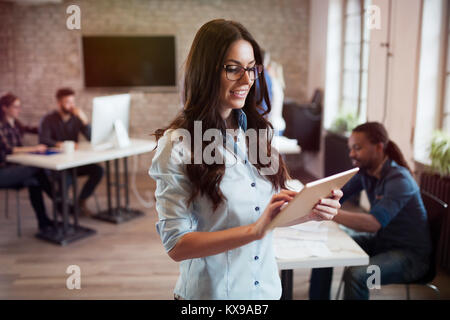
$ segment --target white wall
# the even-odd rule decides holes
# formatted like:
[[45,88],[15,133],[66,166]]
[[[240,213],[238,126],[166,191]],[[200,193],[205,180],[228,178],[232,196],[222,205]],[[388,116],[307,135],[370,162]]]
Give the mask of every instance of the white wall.
[[308,75],[307,96],[311,98],[316,88],[324,89],[325,87],[326,65],[322,62],[326,60],[327,48],[326,38],[327,36],[328,18],[327,19],[328,12],[328,4],[329,0],[314,0],[310,2],[310,23],[309,46],[309,64]]
[[[309,46],[309,61],[307,93],[308,98],[310,99],[317,88],[325,90],[326,82],[326,66],[327,54],[328,14],[329,0],[314,0],[310,2],[310,23]],[[304,152],[302,155],[304,167],[309,172],[318,177],[323,177],[323,165],[324,161],[323,156],[323,143],[321,143],[321,151],[318,153]]]
[[[367,112],[369,121],[378,121],[383,123],[386,127],[392,140],[397,143],[411,166],[413,165],[413,135],[415,123],[415,114],[417,102],[417,93],[419,62],[421,21],[421,0],[389,0],[373,0],[371,4],[379,6],[381,10],[382,24],[381,30],[373,30],[371,40],[371,51],[369,61],[368,106]],[[388,69],[386,77],[386,57],[387,49],[381,45],[386,42],[390,34],[390,46],[389,51],[392,55],[388,60]],[[391,9],[390,30],[387,30],[389,13],[389,6]],[[387,88],[387,98],[384,102],[386,92]]]

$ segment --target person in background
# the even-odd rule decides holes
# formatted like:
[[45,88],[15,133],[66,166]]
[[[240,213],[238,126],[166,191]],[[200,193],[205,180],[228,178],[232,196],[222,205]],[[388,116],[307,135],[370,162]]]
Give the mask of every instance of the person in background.
[[[261,104],[260,113],[265,115],[270,123],[272,124],[274,131],[274,135],[283,135],[286,125],[285,121],[283,118],[282,114],[284,99],[284,91],[285,85],[282,65],[273,60],[269,52],[262,50],[263,60],[264,61],[265,79],[267,86],[271,108],[270,112],[266,115],[264,114],[268,108],[264,99]],[[260,78],[256,83],[257,91],[260,92],[259,85]]]
[[[272,81],[271,76],[267,71],[266,69],[269,63],[270,59],[270,54],[262,49],[261,48],[261,53],[263,61],[263,65],[266,72],[264,72],[264,80],[266,84],[267,88],[267,92],[270,103],[272,103]],[[261,105],[259,106],[258,110],[261,115],[268,117],[265,115],[269,112],[267,103],[265,99],[262,99]],[[262,97],[261,84],[262,79],[259,77],[256,81],[256,90],[258,94]]]
[[[363,232],[353,238],[370,257],[369,264],[379,266],[381,284],[405,283],[419,279],[428,271],[431,252],[431,241],[426,211],[420,194],[420,190],[414,179],[408,166],[398,146],[389,139],[387,131],[382,124],[375,122],[368,122],[356,127],[353,131],[348,141],[350,151],[349,155],[354,165],[361,169],[342,189],[344,196],[340,199],[341,204],[354,195],[366,190],[370,203],[370,213],[352,212],[340,209],[334,221],[358,232]],[[343,277],[344,285],[344,299],[369,299],[367,280],[372,273],[367,271],[367,266],[346,267]],[[330,290],[333,268],[313,269],[310,281],[309,299],[330,299]]]
[[[268,230],[269,224],[279,212],[282,205],[292,200],[296,193],[284,188],[288,177],[287,169],[280,155],[271,148],[268,121],[257,111],[263,96],[270,112],[270,102],[265,81],[261,81],[261,94],[259,99],[254,84],[256,79],[263,78],[262,59],[259,46],[244,26],[237,22],[218,19],[204,24],[196,34],[187,59],[184,86],[183,109],[168,127],[156,131],[157,149],[149,171],[150,176],[156,181],[156,208],[159,218],[156,229],[169,256],[175,261],[180,262],[180,275],[174,291],[174,299],[279,299],[281,295],[281,284],[272,244],[272,232]],[[189,132],[193,142],[196,134],[204,134],[207,130],[221,133],[217,142],[226,140],[229,147],[217,150],[226,162],[209,163],[203,158],[198,162],[179,163],[176,156],[185,151],[193,157],[190,144],[183,149],[177,135],[178,131]],[[246,130],[260,131],[258,142],[269,141],[262,147],[279,160],[278,170],[264,175],[264,170],[271,165],[263,163],[260,158],[253,161],[245,138]],[[342,192],[335,189],[333,198],[322,199],[302,222],[313,220],[331,220],[336,214]],[[195,121],[201,121],[202,132],[194,132]],[[200,145],[202,153],[210,146],[205,143]],[[227,162],[237,160],[234,165]]]
[[[75,92],[70,88],[62,88],[56,91],[56,98],[58,106],[57,110],[52,111],[43,117],[40,124],[39,131],[39,142],[50,147],[62,148],[64,141],[74,141],[77,149],[80,132],[84,135],[86,139],[90,140],[91,132],[91,128],[86,115],[82,110],[75,105]],[[94,215],[87,206],[87,200],[93,193],[96,187],[99,183],[103,175],[103,168],[97,164],[82,166],[77,168],[77,176],[87,176],[88,178],[82,189],[78,200],[81,213],[88,217]],[[74,178],[68,175],[68,184]]]
[[50,220],[47,215],[42,191],[45,191],[50,198],[52,194],[50,183],[44,170],[34,167],[11,164],[6,163],[6,156],[12,154],[32,152],[45,152],[47,148],[45,145],[41,144],[34,146],[23,146],[23,134],[28,133],[37,134],[37,128],[29,127],[22,124],[18,119],[21,107],[21,102],[18,97],[11,93],[8,93],[0,97],[0,188],[28,187],[29,197],[38,222],[38,227],[40,232],[47,232],[51,230],[54,222]]
[[269,54],[269,59],[266,70],[270,76],[271,80],[271,92],[272,90],[271,101],[272,108],[268,116],[268,120],[272,125],[274,129],[274,134],[277,135],[282,136],[286,127],[285,121],[282,115],[284,100],[284,93],[285,85],[282,65],[271,59]]

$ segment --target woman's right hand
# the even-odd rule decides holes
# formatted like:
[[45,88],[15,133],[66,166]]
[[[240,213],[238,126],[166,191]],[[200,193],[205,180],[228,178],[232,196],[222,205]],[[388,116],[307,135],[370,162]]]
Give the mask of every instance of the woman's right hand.
[[263,238],[267,232],[267,228],[269,224],[276,216],[280,211],[281,207],[293,199],[297,193],[297,192],[285,189],[282,189],[280,193],[273,195],[269,203],[260,218],[254,223],[254,227],[255,235],[258,240]]

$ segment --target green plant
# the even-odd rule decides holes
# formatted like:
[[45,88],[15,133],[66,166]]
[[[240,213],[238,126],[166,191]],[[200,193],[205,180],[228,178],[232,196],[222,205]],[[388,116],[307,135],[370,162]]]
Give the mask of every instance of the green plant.
[[442,176],[446,176],[450,175],[450,134],[446,132],[440,131],[435,131],[432,138],[430,150],[430,158],[432,162],[431,165],[432,169],[437,172]]
[[352,113],[345,113],[347,114],[342,114],[338,115],[331,126],[330,130],[336,133],[343,134],[349,134],[358,124],[358,118]]

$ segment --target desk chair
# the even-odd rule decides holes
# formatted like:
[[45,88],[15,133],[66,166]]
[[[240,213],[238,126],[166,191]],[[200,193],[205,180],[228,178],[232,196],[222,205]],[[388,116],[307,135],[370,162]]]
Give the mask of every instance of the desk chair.
[[6,218],[9,218],[9,207],[8,202],[9,194],[8,190],[14,190],[16,193],[16,206],[17,226],[17,233],[18,237],[21,237],[21,224],[20,203],[20,197],[19,199],[20,192],[25,186],[21,185],[17,185],[19,186],[4,188],[0,188],[6,191],[4,192],[5,196],[5,205],[4,209]]
[[434,279],[437,273],[437,266],[440,239],[441,237],[442,223],[445,216],[448,212],[448,204],[444,202],[435,196],[423,190],[422,189],[421,193],[424,204],[427,211],[428,220],[429,224],[432,243],[432,253],[429,271],[421,279],[405,284],[406,288],[406,299],[410,301],[410,285],[424,285],[432,289],[436,294],[438,299],[440,299],[440,292],[437,286],[436,286],[431,283]]
[[[410,285],[424,285],[433,290],[436,294],[438,299],[440,299],[440,292],[437,286],[436,286],[431,283],[434,279],[437,273],[438,249],[440,237],[441,239],[442,222],[446,214],[448,214],[448,204],[428,192],[421,190],[421,194],[424,205],[427,211],[427,214],[431,237],[432,243],[432,255],[431,255],[429,271],[420,279],[405,284],[406,290],[406,299],[410,301]],[[343,276],[342,276],[335,299],[338,300],[343,286]],[[343,275],[347,269],[344,267]]]

